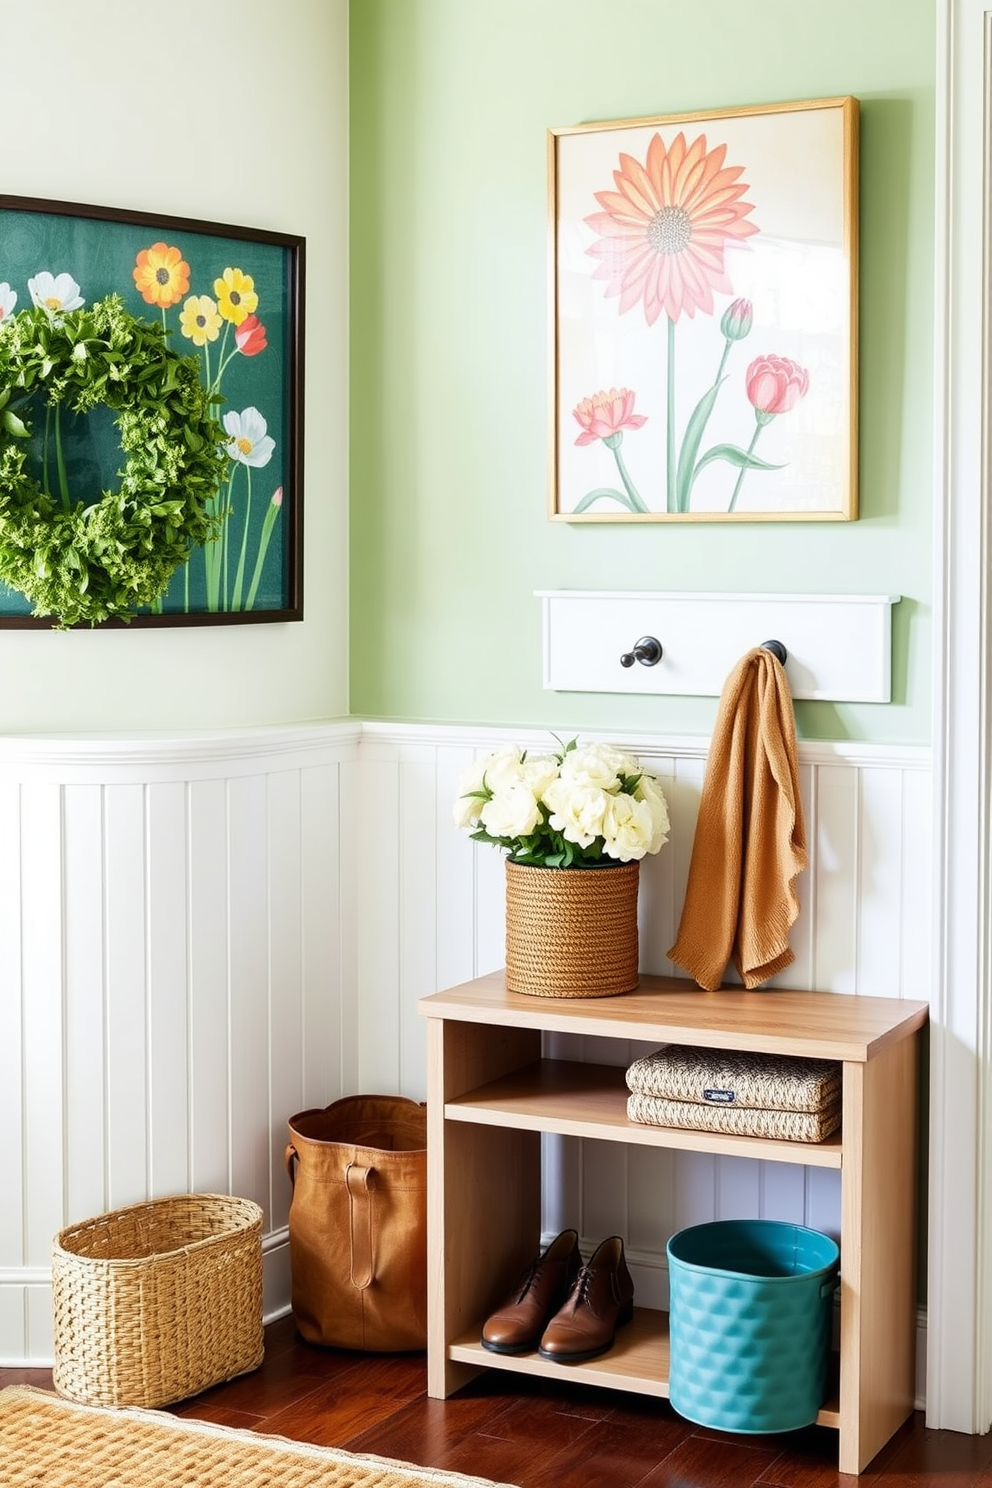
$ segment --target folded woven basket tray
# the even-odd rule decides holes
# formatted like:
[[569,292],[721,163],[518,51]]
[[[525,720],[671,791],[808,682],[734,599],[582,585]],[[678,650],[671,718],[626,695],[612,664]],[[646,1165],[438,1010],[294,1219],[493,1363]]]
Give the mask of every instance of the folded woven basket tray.
[[837,1062],[669,1045],[631,1064],[625,1077],[631,1093],[627,1105],[628,1119],[641,1123],[808,1142],[822,1141],[841,1125],[841,1068]]

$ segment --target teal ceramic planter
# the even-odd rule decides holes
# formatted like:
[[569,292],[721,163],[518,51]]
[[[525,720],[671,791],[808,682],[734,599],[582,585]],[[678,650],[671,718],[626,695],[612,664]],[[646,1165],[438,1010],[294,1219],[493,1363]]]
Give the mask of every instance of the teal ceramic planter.
[[775,1221],[717,1221],[682,1230],[671,1238],[667,1247],[670,1281],[670,1401],[675,1410],[692,1422],[715,1429],[746,1433],[783,1432],[813,1423],[826,1395],[831,1334],[832,1298],[838,1284],[839,1248],[827,1235],[797,1225]]

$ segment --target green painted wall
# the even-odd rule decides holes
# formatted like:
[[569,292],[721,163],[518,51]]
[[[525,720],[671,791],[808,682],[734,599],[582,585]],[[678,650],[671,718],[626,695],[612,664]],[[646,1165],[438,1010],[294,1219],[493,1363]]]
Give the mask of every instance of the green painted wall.
[[[892,705],[798,705],[804,737],[928,742],[931,532],[934,48],[934,0],[590,0],[351,0],[351,713],[364,717],[696,733],[709,731],[716,700],[550,694],[541,688],[539,588],[897,593]],[[851,524],[568,525],[546,520],[548,334],[546,129],[575,123],[844,94],[861,99],[861,520]]]

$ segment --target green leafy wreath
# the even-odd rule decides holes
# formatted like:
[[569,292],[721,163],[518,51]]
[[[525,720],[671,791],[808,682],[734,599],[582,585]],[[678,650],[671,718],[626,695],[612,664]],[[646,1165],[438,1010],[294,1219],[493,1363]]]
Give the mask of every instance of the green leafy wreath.
[[[60,627],[118,617],[129,620],[138,608],[155,603],[193,547],[218,538],[225,514],[214,503],[226,465],[223,430],[215,418],[195,359],[170,350],[163,326],[132,316],[115,293],[89,307],[54,315],[40,306],[0,321],[0,578],[32,601],[35,614],[55,616]],[[71,504],[63,479],[61,497],[46,490],[26,470],[24,405],[38,389],[57,414],[63,406],[81,415],[102,404],[113,411],[124,458],[119,489]]]

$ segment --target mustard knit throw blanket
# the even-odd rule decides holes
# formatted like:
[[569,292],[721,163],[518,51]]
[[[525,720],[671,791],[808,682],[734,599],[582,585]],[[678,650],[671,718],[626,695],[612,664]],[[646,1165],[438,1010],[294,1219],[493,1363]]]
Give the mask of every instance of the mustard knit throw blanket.
[[795,959],[787,937],[800,909],[794,882],[807,863],[805,828],[800,790],[793,707],[785,669],[769,650],[754,648],[741,659],[727,679],[722,694],[707,763],[679,932],[668,956],[706,990],[718,990],[730,956],[746,988],[756,987],[785,968]]

